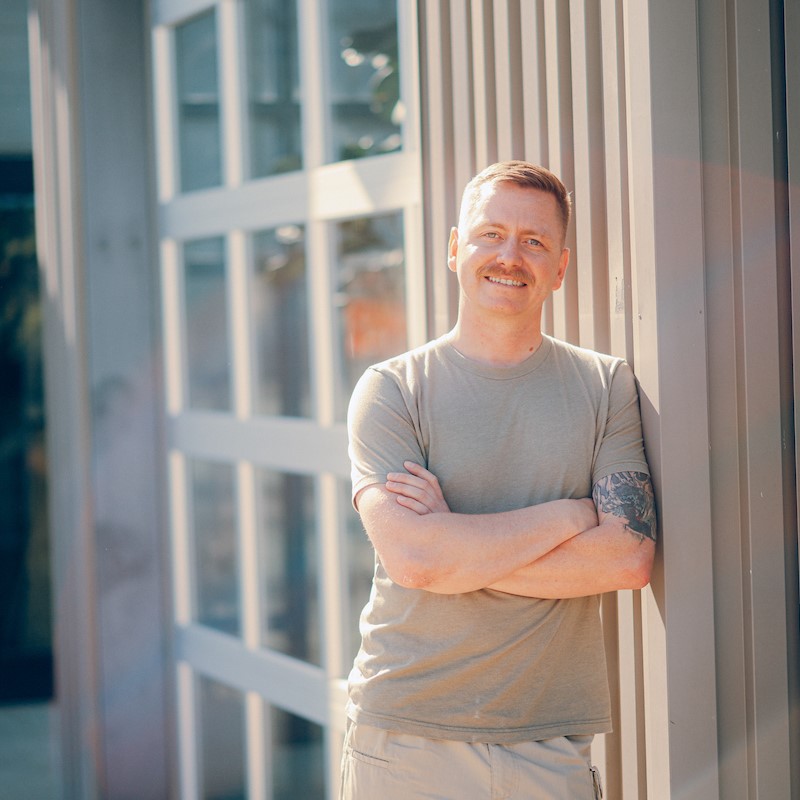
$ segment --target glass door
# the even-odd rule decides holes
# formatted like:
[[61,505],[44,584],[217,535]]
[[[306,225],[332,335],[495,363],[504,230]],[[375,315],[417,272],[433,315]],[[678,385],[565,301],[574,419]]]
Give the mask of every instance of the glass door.
[[185,800],[335,798],[347,676],[358,642],[357,618],[368,596],[374,556],[350,501],[345,419],[349,393],[365,366],[426,340],[414,3],[388,0],[158,0],[153,28],[155,131],[158,153],[159,230],[176,683],[181,795]]

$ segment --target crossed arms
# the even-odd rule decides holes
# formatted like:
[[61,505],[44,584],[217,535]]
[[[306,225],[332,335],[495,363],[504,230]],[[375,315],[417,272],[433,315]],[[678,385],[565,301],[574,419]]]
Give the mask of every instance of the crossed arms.
[[406,472],[389,474],[386,484],[371,484],[360,491],[356,499],[361,519],[389,577],[402,586],[451,595],[486,588],[524,596],[555,599],[589,595],[622,589],[641,588],[648,584],[655,550],[656,520],[652,487],[648,476],[639,472],[618,472],[601,479],[594,485],[593,498],[556,500],[512,511],[489,514],[452,514],[434,474],[413,462],[405,462]]

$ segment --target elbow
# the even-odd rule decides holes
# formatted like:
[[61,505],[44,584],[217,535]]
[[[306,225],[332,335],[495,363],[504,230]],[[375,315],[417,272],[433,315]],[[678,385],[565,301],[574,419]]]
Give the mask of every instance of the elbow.
[[420,554],[407,552],[393,554],[391,558],[382,561],[387,575],[393,583],[408,589],[429,589],[435,580],[435,574],[429,561],[422,558]]
[[654,559],[655,546],[652,542],[641,544],[631,558],[626,568],[627,578],[625,588],[632,589],[644,589],[649,583],[651,578]]

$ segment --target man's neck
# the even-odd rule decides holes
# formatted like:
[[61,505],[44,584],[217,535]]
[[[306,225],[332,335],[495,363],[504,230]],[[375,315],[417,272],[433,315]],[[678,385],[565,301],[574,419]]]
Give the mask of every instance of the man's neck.
[[514,366],[529,358],[539,347],[543,340],[539,323],[522,327],[518,325],[487,325],[479,327],[464,324],[460,319],[452,331],[452,344],[463,356],[478,362],[500,366]]

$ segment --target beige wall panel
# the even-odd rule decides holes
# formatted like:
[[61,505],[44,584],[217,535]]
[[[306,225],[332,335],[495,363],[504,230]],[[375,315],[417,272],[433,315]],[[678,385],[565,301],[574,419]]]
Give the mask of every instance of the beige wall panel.
[[[605,765],[607,796],[627,800],[789,797],[800,720],[789,718],[799,679],[792,674],[798,639],[786,635],[797,615],[796,493],[793,454],[780,448],[789,434],[788,349],[788,278],[780,270],[774,176],[770,56],[778,52],[783,21],[777,10],[745,3],[546,0],[519,3],[521,86],[515,89],[509,67],[516,57],[512,0],[449,0],[452,87],[442,86],[440,99],[452,104],[456,187],[494,157],[511,157],[521,134],[524,156],[553,168],[575,194],[575,223],[568,242],[574,257],[564,288],[545,309],[544,328],[548,333],[626,357],[637,371],[649,459],[657,489],[662,536],[651,587],[603,598],[616,733],[597,739],[593,755]],[[789,134],[800,116],[800,100],[789,93]],[[800,15],[786,9],[788,30],[800,31]],[[786,224],[788,234],[800,230],[795,207]],[[452,202],[452,191],[440,186],[441,202]],[[786,202],[800,203],[790,185]],[[790,174],[800,172],[789,156]]]
[[602,113],[604,125],[605,197],[607,229],[609,342],[609,352],[626,357],[633,364],[632,339],[632,306],[630,274],[630,227],[628,198],[627,149],[627,109],[625,103],[625,56],[622,7],[621,0],[605,0],[600,5],[602,77]]
[[452,147],[454,158],[454,174],[455,186],[451,189],[458,202],[457,194],[476,171],[475,152],[475,123],[474,102],[470,0],[450,0],[450,22],[451,44],[453,136]]
[[[800,48],[787,46],[789,42],[796,42],[800,36],[800,5],[791,2],[785,6],[785,56],[787,111],[786,125],[788,162],[786,166],[786,201],[789,209],[785,243],[790,249],[791,258],[787,277],[791,283],[791,289],[783,295],[791,299],[790,317],[792,322],[793,382],[787,386],[788,404],[794,411],[794,452],[798,452],[798,433],[800,429],[800,409],[794,401],[800,392],[800,327],[794,322],[800,318],[800,246],[800,148],[798,140],[800,133]],[[788,629],[800,632],[800,542],[797,499],[800,495],[800,471],[794,468],[794,508],[786,513],[794,513],[794,526],[787,523],[786,550],[787,587]],[[790,730],[792,749],[792,785],[795,793],[800,792],[800,669],[791,669],[800,663],[800,634],[788,640],[787,662],[790,666]]]
[[609,351],[608,315],[607,226],[605,208],[604,136],[603,132],[601,35],[599,5],[593,0],[570,0],[570,17],[572,93],[574,159],[574,191],[576,250],[574,256],[578,288],[580,345],[604,352]]
[[520,0],[494,0],[494,15],[493,22],[496,89],[495,93],[497,121],[497,160],[521,159],[524,151],[524,126],[522,94],[523,73],[522,68],[522,51],[520,9]]
[[746,605],[744,625],[752,707],[752,771],[749,777],[752,796],[760,798],[790,796],[788,701],[787,697],[786,630],[784,621],[786,604],[784,582],[775,578],[784,573],[782,473],[777,292],[776,212],[772,144],[772,95],[763,89],[770,70],[769,9],[737,1],[731,32],[738,57],[731,75],[738,107],[738,142],[733,164],[732,191],[734,202],[734,268],[739,289],[737,353],[739,364],[740,432],[743,437],[742,486],[743,548]]
[[721,166],[731,160],[727,127],[730,114],[727,87],[727,59],[726,26],[720,23],[719,8],[709,4],[699,14],[701,91],[706,100],[703,106],[704,195],[705,199],[703,225],[705,234],[706,316],[709,333],[709,401],[715,412],[709,419],[711,463],[713,537],[715,553],[714,581],[717,659],[723,667],[718,685],[718,717],[721,796],[739,800],[748,797],[746,674],[747,666],[742,622],[744,614],[741,508],[739,480],[740,445],[738,431],[739,400],[736,390],[736,306],[732,260],[732,213],[729,170]]
[[471,33],[473,76],[474,126],[476,170],[480,170],[497,160],[497,113],[494,56],[494,42],[492,0],[471,0]]
[[[570,48],[570,17],[568,0],[544,0],[544,15],[546,52],[545,58],[546,70],[549,168],[558,174],[569,190],[574,186],[572,103]],[[574,342],[579,341],[577,272],[573,262],[566,274],[563,286],[548,305],[548,315],[551,325],[548,330],[559,338]],[[568,232],[567,245],[574,254],[576,247],[574,223]]]
[[449,88],[452,82],[450,51],[449,19],[445,14],[446,4],[426,3],[420,10],[422,69],[422,102],[426,109],[427,122],[423,130],[423,172],[426,177],[423,191],[426,213],[424,217],[426,270],[427,292],[433,298],[432,311],[429,317],[429,327],[433,335],[440,335],[449,329],[454,311],[450,287],[451,276],[447,267],[447,233],[455,218],[451,198],[454,179],[453,156],[453,104]]
[[522,83],[524,131],[524,158],[534,163],[545,165],[549,163],[547,128],[547,97],[546,80],[544,8],[542,2],[531,2],[524,0],[520,8],[520,26],[522,41],[526,44],[522,49]]

